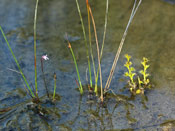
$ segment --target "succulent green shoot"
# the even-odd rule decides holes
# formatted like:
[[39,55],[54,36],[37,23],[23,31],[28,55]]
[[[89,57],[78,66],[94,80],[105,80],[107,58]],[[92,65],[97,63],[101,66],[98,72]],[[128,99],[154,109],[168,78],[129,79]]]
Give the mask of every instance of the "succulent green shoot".
[[56,81],[57,77],[55,72],[54,75],[54,87],[53,98],[53,102],[55,100],[56,88]]
[[10,51],[16,63],[21,75],[22,75],[23,78],[27,86],[27,87],[31,94],[34,99],[35,97],[35,96],[31,89],[31,88],[28,83],[25,76],[24,75],[18,62],[14,54],[8,41],[4,33],[2,28],[1,27],[0,25],[0,29],[3,36]]
[[147,64],[149,60],[147,58],[143,57],[143,61],[140,63],[142,64],[144,69],[139,72],[143,75],[143,82],[145,85],[149,84],[149,79],[146,78],[150,75],[147,73],[147,69],[148,69],[150,65]]
[[83,94],[83,90],[80,77],[78,68],[75,56],[73,50],[69,41],[68,42],[68,48],[70,49],[74,62],[76,69],[79,82],[79,88],[80,94]]
[[128,70],[128,72],[125,72],[124,76],[127,77],[131,78],[130,79],[129,85],[131,86],[130,89],[131,93],[133,90],[134,89],[136,88],[136,83],[134,81],[134,77],[136,74],[135,72],[134,74],[135,68],[134,67],[130,67],[132,66],[132,62],[130,60],[131,58],[132,57],[127,54],[125,56],[125,57],[127,60],[125,64],[124,65]]

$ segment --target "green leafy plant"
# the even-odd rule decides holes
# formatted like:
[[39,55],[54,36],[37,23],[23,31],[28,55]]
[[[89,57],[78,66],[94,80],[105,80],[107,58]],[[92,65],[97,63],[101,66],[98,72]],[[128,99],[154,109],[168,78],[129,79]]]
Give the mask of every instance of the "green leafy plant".
[[131,55],[130,57],[127,53],[125,56],[125,57],[127,60],[125,64],[124,65],[127,69],[129,71],[125,72],[125,76],[130,78],[129,83],[128,81],[129,85],[129,86],[131,93],[136,94],[144,94],[145,88],[150,87],[149,82],[151,81],[148,78],[149,74],[147,73],[147,69],[148,69],[150,65],[147,64],[149,60],[145,57],[143,57],[143,61],[141,61],[142,67],[143,65],[143,70],[140,71],[140,74],[142,74],[143,78],[141,81],[141,77],[137,76],[137,81],[135,80],[134,82],[134,76],[137,74],[133,72],[136,70],[134,69],[136,68],[132,67],[132,62],[130,61],[131,57]]
[[137,74],[133,72],[136,70],[134,69],[136,68],[132,67],[132,62],[130,61],[131,57],[131,55],[130,57],[127,53],[125,56],[125,57],[127,60],[125,64],[124,65],[128,70],[129,71],[125,72],[125,76],[130,78],[129,84],[130,86],[130,90],[131,92],[135,90],[136,88],[136,83],[134,81],[134,76]]
[[150,65],[147,64],[149,60],[145,57],[143,57],[143,61],[141,63],[143,66],[143,70],[140,71],[140,72],[143,76],[143,83],[144,85],[148,85],[150,81],[147,77],[150,75],[147,73],[147,69],[148,69]]

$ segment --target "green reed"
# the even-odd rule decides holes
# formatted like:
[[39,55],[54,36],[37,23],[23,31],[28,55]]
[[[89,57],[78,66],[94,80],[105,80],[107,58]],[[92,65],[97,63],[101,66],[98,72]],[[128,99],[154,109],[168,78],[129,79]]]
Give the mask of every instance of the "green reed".
[[36,28],[37,16],[37,12],[39,0],[36,0],[35,12],[34,21],[34,62],[35,76],[35,89],[37,97],[38,97],[38,93],[37,82],[37,73],[36,60]]
[[70,49],[74,62],[76,69],[79,82],[79,88],[80,94],[83,94],[83,87],[82,86],[80,77],[78,68],[75,56],[73,50],[69,41],[68,42],[68,48]]
[[27,87],[31,94],[34,99],[35,97],[35,96],[31,89],[31,88],[28,83],[25,76],[24,75],[20,66],[14,54],[8,41],[6,37],[2,28],[1,27],[0,25],[0,29],[3,36],[10,51],[16,63],[21,75],[22,75],[23,79],[24,79],[25,83],[27,86]]
[[90,81],[90,85],[92,88],[92,82],[91,71],[91,67],[90,63],[89,54],[87,43],[86,33],[85,30],[84,23],[82,18],[81,11],[79,5],[78,0],[76,0],[76,3],[79,15],[82,27],[84,37],[86,50],[86,53],[88,61],[89,73]]
[[[96,72],[94,58],[92,49],[92,45],[91,34],[91,26],[90,17],[89,10],[88,6],[89,6],[88,0],[86,0],[87,11],[88,15],[88,24],[89,38],[89,43],[91,58],[92,62],[94,71],[95,81],[96,79]],[[92,85],[91,86],[92,88]]]

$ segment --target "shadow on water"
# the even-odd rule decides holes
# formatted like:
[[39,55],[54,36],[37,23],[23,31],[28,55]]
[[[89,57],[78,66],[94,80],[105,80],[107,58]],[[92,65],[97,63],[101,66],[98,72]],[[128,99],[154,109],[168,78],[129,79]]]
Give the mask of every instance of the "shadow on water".
[[[175,19],[175,9],[173,4],[174,0],[149,0],[143,1],[129,30],[121,56],[111,84],[111,88],[116,94],[110,93],[106,96],[105,107],[100,106],[98,98],[94,96],[90,96],[86,89],[85,94],[81,97],[76,89],[77,87],[75,79],[77,77],[73,62],[65,40],[65,33],[67,32],[76,56],[83,84],[87,84],[85,76],[86,74],[87,63],[86,59],[81,26],[75,3],[70,0],[45,0],[44,2],[40,1],[38,12],[37,37],[37,58],[40,59],[43,54],[47,53],[50,59],[49,61],[45,62],[45,70],[46,82],[50,92],[53,92],[53,72],[57,73],[57,93],[58,99],[56,103],[51,103],[46,97],[42,79],[42,72],[38,70],[38,92],[42,102],[37,105],[33,104],[24,89],[19,74],[10,71],[6,68],[17,70],[16,66],[12,57],[0,35],[0,106],[0,130],[71,130],[150,130],[174,130],[175,110],[175,92],[174,88],[175,82],[174,66],[175,62],[174,55],[175,27],[174,23]],[[10,44],[30,84],[34,83],[33,50],[33,18],[35,1],[22,0],[1,0],[0,9],[0,25],[4,28]],[[109,21],[107,31],[106,42],[102,64],[103,84],[105,84],[112,62],[130,13],[134,1],[122,0],[123,1],[110,0]],[[141,69],[140,62],[143,56],[148,57],[151,65],[149,70],[151,82],[153,83],[154,87],[146,93],[146,96],[130,96],[129,91],[123,89],[126,85],[127,81],[123,75],[125,71],[123,66],[125,53],[131,54],[135,69]],[[94,1],[90,1],[96,23],[100,44],[102,41],[103,29],[104,21],[105,3],[99,0]],[[86,21],[87,17],[84,1],[80,1],[80,5],[82,10],[82,16]],[[93,47],[95,47],[95,41],[93,36],[92,39]],[[39,61],[36,66],[40,67]],[[84,24],[87,25],[87,20]]]

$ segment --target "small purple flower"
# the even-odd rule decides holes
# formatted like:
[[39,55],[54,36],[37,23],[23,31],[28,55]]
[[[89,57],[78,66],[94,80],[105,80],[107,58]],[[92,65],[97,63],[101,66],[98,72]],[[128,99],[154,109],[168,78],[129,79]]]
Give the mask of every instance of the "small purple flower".
[[43,61],[44,60],[49,60],[48,56],[46,55],[48,54],[42,56]]

